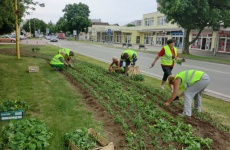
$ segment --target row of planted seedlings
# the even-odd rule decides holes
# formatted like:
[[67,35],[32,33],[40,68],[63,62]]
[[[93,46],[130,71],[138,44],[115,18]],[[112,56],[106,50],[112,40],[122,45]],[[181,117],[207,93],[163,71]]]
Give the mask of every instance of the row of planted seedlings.
[[[132,89],[138,91],[139,93],[144,95],[156,104],[157,104],[162,107],[164,107],[164,103],[168,100],[171,95],[170,93],[164,90],[157,89],[153,89],[149,87],[139,83],[132,80],[122,80],[128,84],[132,84],[136,85],[132,87]],[[223,125],[219,123],[212,119],[211,114],[207,112],[204,112],[200,113],[196,111],[194,111],[194,113],[196,116],[198,118],[207,122],[208,122],[223,131],[226,132],[230,133],[230,127],[226,126]],[[174,105],[174,108],[182,108],[183,106],[183,101],[177,101],[175,105],[175,103],[171,104]],[[174,112],[174,109],[170,107],[167,107],[167,110],[169,110],[172,112]],[[131,88],[129,87],[125,88],[128,90]],[[152,96],[155,95],[155,97]]]
[[[127,78],[122,76],[106,74],[106,71],[102,68],[95,65],[83,62],[78,63],[73,65],[75,69],[70,69],[66,71],[74,77],[78,82],[82,83],[85,88],[89,90],[96,99],[107,109],[109,113],[115,116],[114,123],[120,123],[122,127],[126,133],[126,140],[128,141],[130,149],[147,149],[151,148],[166,149],[177,149],[173,147],[178,147],[190,149],[199,149],[203,146],[204,147],[210,148],[212,140],[210,139],[204,139],[193,135],[194,130],[190,124],[184,124],[181,118],[174,118],[167,113],[162,110],[154,105],[154,103],[147,99],[145,94],[140,94],[140,90],[135,90],[135,84]],[[156,95],[153,90],[148,93],[155,97],[155,101],[158,101]]]

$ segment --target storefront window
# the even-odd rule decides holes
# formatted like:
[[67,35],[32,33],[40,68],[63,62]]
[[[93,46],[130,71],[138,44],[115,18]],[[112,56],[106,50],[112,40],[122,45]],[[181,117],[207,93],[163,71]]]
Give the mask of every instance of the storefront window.
[[175,47],[182,48],[182,45],[183,37],[178,37],[174,36],[172,37],[175,41],[174,47],[175,45]]
[[217,50],[221,51],[224,51],[225,43],[225,38],[220,38],[219,43],[219,49]]
[[117,35],[116,40],[117,43],[121,43],[121,35]]
[[157,42],[156,40],[156,45],[162,45],[161,39],[162,41],[161,37],[158,37],[156,38]]
[[168,38],[166,37],[157,37],[156,40],[157,40],[156,43],[157,46],[163,46],[167,44],[167,42]]
[[230,39],[227,39],[226,46],[226,50],[224,51],[229,52],[230,52]]
[[219,41],[219,46],[218,51],[230,52],[230,31],[225,31],[221,30],[220,32],[219,30],[219,38],[220,36]]
[[[199,49],[201,48],[201,38],[199,38],[192,44],[192,48]],[[194,40],[196,38],[191,39]]]
[[139,44],[140,42],[140,36],[137,36],[136,39],[136,44]]

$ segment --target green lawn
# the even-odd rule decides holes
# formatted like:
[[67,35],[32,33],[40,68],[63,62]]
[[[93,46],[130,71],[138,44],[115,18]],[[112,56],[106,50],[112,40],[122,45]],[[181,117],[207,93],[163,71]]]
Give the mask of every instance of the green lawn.
[[[94,119],[92,113],[88,111],[82,102],[83,98],[81,93],[69,83],[65,76],[58,72],[52,70],[47,60],[39,58],[23,57],[18,61],[15,56],[11,56],[0,54],[0,86],[0,93],[1,97],[0,102],[8,99],[26,101],[30,107],[26,113],[25,118],[36,118],[45,122],[53,134],[53,135],[50,141],[50,145],[48,149],[55,150],[59,150],[64,149],[64,137],[67,132],[71,132],[78,128],[85,127],[89,128],[90,127],[97,129],[98,131],[102,131],[102,123],[99,121]],[[203,101],[203,111],[210,113],[214,119],[223,124],[230,127],[230,103],[208,96],[204,96]],[[40,46],[41,50],[37,52],[40,56],[46,56],[45,58],[50,58],[57,53],[58,47],[52,46]],[[76,59],[88,62],[93,63],[107,69],[108,64],[77,54]],[[154,87],[159,87],[160,81],[156,79],[148,77],[145,77],[145,81],[142,83]],[[28,67],[34,65],[39,66],[40,71],[37,73],[28,73]],[[8,46],[4,45],[0,45],[0,51],[5,48],[14,47],[14,45]],[[0,127],[9,122],[5,121],[0,123]],[[169,88],[165,90],[169,92]]]
[[[92,113],[87,110],[82,103],[82,96],[66,79],[66,77],[59,73],[52,70],[47,61],[43,59],[22,57],[20,60],[16,60],[16,56],[8,56],[0,54],[1,63],[0,64],[0,77],[1,75],[0,84],[0,93],[1,97],[0,102],[10,99],[13,100],[18,100],[27,102],[30,107],[26,114],[23,118],[36,118],[41,120],[45,122],[53,134],[50,145],[48,149],[55,150],[65,149],[64,146],[64,137],[67,132],[72,132],[78,128],[84,127],[88,128],[91,127],[100,130],[101,128],[101,123],[93,119]],[[28,73],[28,67],[34,65],[39,66],[40,71],[37,73]],[[0,123],[0,127],[9,122],[5,121]],[[49,49],[47,49],[47,53],[50,53]],[[56,50],[51,53],[56,53]]]

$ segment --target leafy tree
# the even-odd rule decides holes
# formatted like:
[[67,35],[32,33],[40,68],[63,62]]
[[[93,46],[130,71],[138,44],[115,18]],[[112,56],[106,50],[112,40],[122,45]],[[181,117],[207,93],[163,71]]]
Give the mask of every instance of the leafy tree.
[[[197,40],[200,35],[200,34],[205,27],[213,27],[220,24],[222,22],[223,22],[225,27],[229,26],[230,24],[230,10],[229,12],[230,5],[230,1],[228,0],[174,0],[158,0],[156,1],[160,4],[159,11],[167,16],[166,21],[169,22],[176,23],[181,27],[185,29],[185,37],[184,42],[183,53],[189,54],[189,46]],[[188,36],[193,29],[197,29],[198,33],[196,37],[191,41],[189,41],[189,36]]]
[[62,17],[57,21],[56,26],[56,31],[58,32],[63,31],[61,32],[65,32],[69,31],[67,25],[67,20],[63,17]]
[[36,30],[37,31],[40,30],[40,32],[46,33],[47,24],[42,20],[36,19],[38,18],[34,18],[29,20],[23,25],[23,29],[27,32],[30,32],[30,26],[31,28],[31,34],[34,34]]
[[[18,8],[15,12],[14,8],[15,4],[14,5],[14,0],[0,0],[0,34],[6,34],[11,32],[15,30],[15,14],[17,14],[18,18],[18,23],[20,24],[22,22],[22,18],[24,14],[25,13],[27,8],[29,8],[30,5],[41,5],[39,6],[44,7],[44,4],[40,4],[37,2],[32,1],[34,0],[24,0],[21,4],[22,0],[18,0],[17,3],[17,8]],[[34,8],[33,10],[35,10]]]
[[80,2],[79,4],[73,3],[75,4],[70,4],[66,5],[64,9],[63,10],[64,14],[64,18],[67,22],[68,31],[70,31],[77,30],[77,34],[78,34],[82,31],[84,31],[88,32],[88,27],[92,26],[91,25],[91,22],[89,18],[89,12],[90,14],[89,8],[88,6]]
[[49,28],[49,34],[56,33],[57,31],[56,32],[56,28],[55,24],[50,21],[47,25],[47,28]]
[[15,11],[14,8],[14,1],[5,0],[1,0],[0,3],[0,34],[6,34],[11,32],[15,30],[15,14],[19,15],[18,16],[19,23],[23,20],[21,19],[25,10],[25,9],[21,3],[19,3],[17,4],[18,10]]
[[129,27],[134,27],[135,25],[130,23],[125,26]]

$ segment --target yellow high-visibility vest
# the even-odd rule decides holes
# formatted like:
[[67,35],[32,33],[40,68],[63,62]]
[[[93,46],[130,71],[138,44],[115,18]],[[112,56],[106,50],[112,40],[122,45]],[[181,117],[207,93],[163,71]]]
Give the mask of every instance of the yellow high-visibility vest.
[[64,60],[64,57],[60,54],[55,55],[51,60],[50,63],[52,65],[57,65],[64,64],[64,63],[60,61],[60,57],[62,57]]
[[181,78],[181,80],[180,89],[184,90],[188,87],[192,85],[196,82],[200,80],[204,73],[205,72],[193,70],[187,70],[185,71],[179,72],[175,77],[174,79],[179,78],[177,77]]
[[[170,47],[167,45],[163,47],[165,51],[164,57],[163,55],[161,58],[161,64],[164,65],[169,66],[173,64],[174,59],[172,59],[172,53]],[[178,55],[178,51],[177,48],[174,47],[175,57],[175,59]]]

